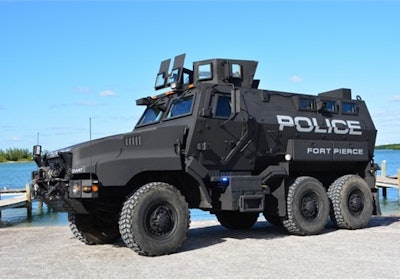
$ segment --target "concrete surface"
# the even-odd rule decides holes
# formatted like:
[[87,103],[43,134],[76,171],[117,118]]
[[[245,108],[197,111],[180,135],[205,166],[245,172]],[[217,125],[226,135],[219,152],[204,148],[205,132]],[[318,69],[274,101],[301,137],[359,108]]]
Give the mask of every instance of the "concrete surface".
[[88,246],[75,239],[67,226],[63,227],[0,228],[0,278],[167,278],[184,278],[188,279],[201,278],[319,278],[400,278],[400,217],[373,217],[367,229],[358,230],[336,230],[331,223],[321,235],[303,237],[288,235],[283,229],[271,225],[264,221],[259,221],[252,229],[243,231],[228,231],[215,221],[193,222],[189,231],[187,240],[178,252],[170,255],[158,257],[142,257],[126,247],[122,241],[109,245],[100,245]]

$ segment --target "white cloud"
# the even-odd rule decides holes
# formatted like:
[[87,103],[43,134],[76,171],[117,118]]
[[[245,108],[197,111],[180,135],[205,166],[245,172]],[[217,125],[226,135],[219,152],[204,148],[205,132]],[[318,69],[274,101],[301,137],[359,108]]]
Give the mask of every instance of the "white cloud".
[[74,88],[73,87],[73,91],[79,93],[90,93],[91,91],[91,89],[89,87],[85,86],[78,86]]
[[116,94],[114,91],[110,90],[103,90],[105,91],[101,91],[99,94],[99,96],[105,97],[108,96],[115,96]]
[[395,95],[393,96],[392,96],[388,99],[391,101],[400,101],[400,95]]
[[303,78],[297,75],[292,75],[294,76],[289,77],[289,81],[294,83],[298,83],[303,81]]

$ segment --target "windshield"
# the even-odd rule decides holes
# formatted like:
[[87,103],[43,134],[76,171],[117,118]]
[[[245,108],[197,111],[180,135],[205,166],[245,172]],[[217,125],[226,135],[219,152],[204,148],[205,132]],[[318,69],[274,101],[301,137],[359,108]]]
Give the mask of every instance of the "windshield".
[[174,100],[167,115],[167,118],[172,118],[177,117],[188,114],[191,112],[193,97],[193,95],[180,99],[178,99]]
[[[178,117],[187,115],[191,113],[193,100],[193,95],[191,95],[186,97],[173,100],[169,109],[164,118],[167,119],[177,118]],[[167,103],[163,103],[161,104],[157,104],[149,105],[146,109],[139,121],[137,125],[141,126],[153,123],[160,121],[166,108],[164,105]]]
[[163,111],[156,107],[147,107],[141,119],[138,124],[139,125],[143,125],[159,121],[161,117]]

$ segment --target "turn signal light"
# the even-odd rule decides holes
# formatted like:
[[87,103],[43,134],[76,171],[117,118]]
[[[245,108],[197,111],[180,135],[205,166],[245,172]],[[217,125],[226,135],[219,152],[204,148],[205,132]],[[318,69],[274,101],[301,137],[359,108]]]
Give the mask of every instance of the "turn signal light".
[[86,193],[94,192],[98,192],[98,187],[97,185],[93,185],[91,186],[84,186],[82,187],[82,191]]

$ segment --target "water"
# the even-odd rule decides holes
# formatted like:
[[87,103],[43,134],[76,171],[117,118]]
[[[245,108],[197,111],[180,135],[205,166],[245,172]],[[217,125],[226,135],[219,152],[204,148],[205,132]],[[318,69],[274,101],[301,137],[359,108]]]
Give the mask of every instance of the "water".
[[[47,226],[67,225],[67,214],[55,212],[48,208],[44,203],[42,207],[39,202],[33,202],[32,216],[31,220],[27,218],[26,208],[12,209],[7,209],[2,211],[2,216],[0,220],[0,227],[6,227],[10,226],[17,227],[24,227]],[[31,172],[37,168],[35,162],[27,162],[23,163],[0,163],[0,189],[20,189],[25,187],[25,184],[30,182]],[[386,160],[387,175],[397,175],[397,169],[400,168],[400,151],[388,150],[379,150],[375,152],[375,162],[381,165],[382,160]],[[387,198],[383,198],[380,190],[380,201],[383,215],[400,215],[400,209],[398,193],[397,189],[393,188],[387,188]],[[198,220],[214,220],[215,216],[201,210],[193,209],[191,212],[191,218],[193,221]],[[7,199],[9,196],[2,194],[2,199]],[[382,171],[378,171],[379,176]]]
[[[42,204],[38,201],[34,201],[32,207],[32,218],[28,220],[26,208],[21,208],[7,209],[3,210],[0,220],[0,227],[24,227],[47,226],[60,226],[68,224],[67,215],[66,213],[56,212],[46,206],[46,204]],[[31,173],[32,171],[38,168],[34,162],[24,162],[22,163],[0,163],[0,189],[24,189],[27,182],[30,183]],[[196,209],[191,209],[191,218],[193,221],[198,220],[212,220],[216,219],[214,215],[209,214],[208,212]],[[11,198],[12,196],[6,194],[2,194],[1,199]]]

